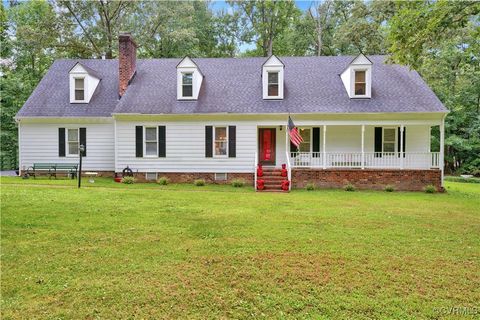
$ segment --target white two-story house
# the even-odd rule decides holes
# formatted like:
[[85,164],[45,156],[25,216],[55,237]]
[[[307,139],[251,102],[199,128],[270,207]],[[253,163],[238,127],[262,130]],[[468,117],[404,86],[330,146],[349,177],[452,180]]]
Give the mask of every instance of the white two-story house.
[[[136,45],[130,34],[120,34],[119,39],[119,60],[56,60],[18,114],[20,169],[24,171],[35,163],[78,163],[80,143],[86,147],[83,159],[83,169],[111,176],[121,173],[127,166],[137,173],[137,179],[153,180],[164,175],[174,182],[188,182],[198,178],[219,183],[242,177],[253,185],[256,178],[256,168],[260,165],[267,171],[284,166],[288,171],[288,179],[293,189],[312,182],[321,187],[340,187],[349,183],[361,188],[383,188],[390,184],[399,190],[419,190],[429,183],[441,188],[443,177],[444,120],[447,110],[418,74],[407,67],[386,63],[386,56],[359,56],[224,58],[136,59]],[[304,140],[298,148],[290,143],[286,121],[290,115]],[[440,150],[431,151],[432,127],[440,127]],[[266,182],[268,188],[278,189],[277,181]]]

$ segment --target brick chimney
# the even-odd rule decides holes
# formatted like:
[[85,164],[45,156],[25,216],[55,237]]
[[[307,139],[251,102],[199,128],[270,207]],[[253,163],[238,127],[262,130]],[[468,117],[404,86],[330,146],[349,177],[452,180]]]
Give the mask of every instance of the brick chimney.
[[136,71],[136,50],[137,46],[132,37],[130,33],[126,32],[119,33],[119,54],[118,58],[119,64],[119,97],[122,97],[126,90],[130,82],[134,76]]

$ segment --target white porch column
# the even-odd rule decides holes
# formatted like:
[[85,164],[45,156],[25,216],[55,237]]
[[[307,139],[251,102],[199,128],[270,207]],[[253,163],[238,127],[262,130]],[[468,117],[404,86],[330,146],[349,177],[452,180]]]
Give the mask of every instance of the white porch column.
[[444,139],[445,131],[444,133],[445,125],[445,116],[444,116],[440,124],[440,154],[439,164],[441,172],[441,185],[443,188],[444,182]]
[[326,169],[326,132],[327,130],[326,125],[323,125],[323,141],[322,145],[323,155],[323,169]]
[[361,155],[362,169],[365,169],[365,160],[364,143],[365,125],[362,125],[361,128],[361,150],[362,154]]
[[404,126],[403,123],[400,127],[400,168],[403,169],[404,167],[404,159],[403,152],[404,154],[403,145],[403,138]]

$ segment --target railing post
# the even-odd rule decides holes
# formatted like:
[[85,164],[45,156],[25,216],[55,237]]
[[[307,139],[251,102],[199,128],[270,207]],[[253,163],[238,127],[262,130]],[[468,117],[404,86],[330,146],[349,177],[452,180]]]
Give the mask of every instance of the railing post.
[[445,131],[444,133],[445,125],[445,116],[444,116],[440,124],[440,148],[439,161],[439,165],[441,172],[441,185],[443,188],[444,172],[444,141]]
[[326,169],[326,125],[323,125],[323,142],[322,146],[323,152],[323,169]]
[[361,169],[365,169],[365,160],[364,143],[365,125],[362,125],[361,130],[361,150],[362,154],[361,155]]
[[404,159],[403,154],[405,150],[403,150],[403,139],[404,125],[402,124],[400,128],[400,169],[404,169]]

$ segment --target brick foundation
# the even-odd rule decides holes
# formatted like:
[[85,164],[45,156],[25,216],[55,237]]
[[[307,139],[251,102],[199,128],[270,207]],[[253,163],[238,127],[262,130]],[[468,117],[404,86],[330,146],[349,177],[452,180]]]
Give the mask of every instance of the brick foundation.
[[403,191],[421,191],[427,185],[433,184],[438,190],[442,190],[441,185],[441,170],[410,170],[388,169],[365,169],[363,170],[357,169],[292,169],[292,186],[295,188],[303,188],[309,183],[313,183],[320,188],[341,188],[350,183],[359,189],[370,189],[383,190],[386,185],[392,185],[396,190]]
[[[215,173],[192,173],[180,172],[176,173],[166,172],[158,172],[157,175],[158,178],[163,177],[167,177],[171,183],[193,183],[194,180],[200,179],[204,179],[206,183],[223,184],[227,184],[231,183],[234,179],[241,179],[245,180],[246,185],[250,185],[253,186],[254,174],[252,173],[227,173],[227,180],[223,181],[215,181]],[[151,182],[151,180],[146,180],[145,175],[147,174],[138,172],[136,175],[137,182]]]

